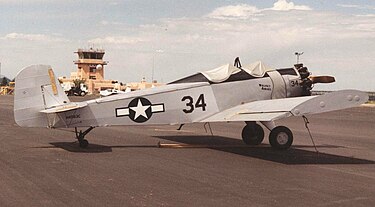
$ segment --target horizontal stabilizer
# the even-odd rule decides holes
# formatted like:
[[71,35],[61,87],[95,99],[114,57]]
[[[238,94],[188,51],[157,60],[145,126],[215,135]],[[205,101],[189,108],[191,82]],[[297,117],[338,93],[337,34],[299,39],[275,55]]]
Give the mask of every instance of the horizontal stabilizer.
[[52,113],[56,113],[68,111],[77,109],[82,108],[88,105],[86,102],[73,102],[63,105],[48,109],[40,111],[40,112],[49,114]]

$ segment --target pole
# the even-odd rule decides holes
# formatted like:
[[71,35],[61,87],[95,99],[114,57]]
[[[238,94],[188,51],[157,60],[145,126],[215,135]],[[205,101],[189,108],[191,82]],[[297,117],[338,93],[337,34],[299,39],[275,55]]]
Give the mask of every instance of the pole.
[[304,52],[298,53],[300,52],[295,52],[295,54],[297,57],[297,65],[299,62],[299,58],[302,54],[303,55]]
[[153,57],[153,61],[152,72],[151,83],[153,83],[154,79],[154,74],[155,60],[155,53],[154,51]]

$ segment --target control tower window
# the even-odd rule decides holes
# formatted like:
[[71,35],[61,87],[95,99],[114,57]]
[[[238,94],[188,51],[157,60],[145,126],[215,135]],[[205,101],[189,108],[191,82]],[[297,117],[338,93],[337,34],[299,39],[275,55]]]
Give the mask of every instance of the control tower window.
[[87,59],[102,60],[105,53],[103,52],[105,51],[97,50],[91,50],[87,51],[81,50],[80,49],[76,52],[78,53],[78,58],[81,59]]
[[79,55],[79,59],[103,59],[104,53],[90,52],[79,52],[78,55]]
[[95,73],[96,71],[96,66],[90,66],[90,71],[91,73]]

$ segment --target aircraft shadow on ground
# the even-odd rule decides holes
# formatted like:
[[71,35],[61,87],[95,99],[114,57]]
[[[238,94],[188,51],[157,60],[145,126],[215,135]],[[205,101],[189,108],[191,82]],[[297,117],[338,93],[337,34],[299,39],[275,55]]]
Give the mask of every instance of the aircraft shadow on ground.
[[[289,150],[283,151],[273,149],[268,145],[263,144],[258,146],[250,146],[246,145],[240,140],[227,137],[217,136],[155,136],[155,138],[171,141],[174,143],[173,144],[147,145],[120,145],[110,146],[94,144],[90,143],[87,149],[80,148],[78,142],[57,142],[49,143],[54,146],[42,147],[38,148],[59,148],[70,152],[79,153],[105,153],[112,152],[113,148],[118,148],[122,149],[127,148],[175,148],[182,149],[203,148],[212,149],[244,156],[266,160],[289,165],[314,164],[375,164],[375,161],[356,158],[323,153],[316,153],[313,148],[313,146],[303,145],[294,145]],[[317,148],[341,148],[341,146],[327,145],[318,145]],[[312,150],[304,150],[300,148],[307,148]]]
[[112,148],[108,146],[103,145],[91,144],[86,148],[80,148],[78,142],[54,142],[49,144],[54,145],[50,147],[53,148],[60,148],[67,151],[71,152],[82,153],[99,153],[112,152]]
[[80,148],[78,142],[54,142],[49,144],[53,145],[54,146],[42,147],[38,147],[41,148],[59,148],[70,152],[81,153],[104,153],[111,152],[115,148],[155,148],[159,147],[155,144],[156,145],[118,145],[110,146],[94,144],[90,143],[88,147],[86,148]]
[[[190,145],[193,146],[195,145],[200,147],[205,146],[208,148],[250,157],[271,161],[289,165],[312,164],[375,164],[375,161],[367,160],[324,153],[317,153],[313,151],[304,150],[296,148],[310,148],[314,151],[314,146],[298,145],[293,146],[288,150],[284,151],[272,149],[269,145],[249,146],[245,145],[241,140],[219,136],[157,136],[157,138]],[[341,148],[341,146],[325,145],[318,145],[317,148]]]

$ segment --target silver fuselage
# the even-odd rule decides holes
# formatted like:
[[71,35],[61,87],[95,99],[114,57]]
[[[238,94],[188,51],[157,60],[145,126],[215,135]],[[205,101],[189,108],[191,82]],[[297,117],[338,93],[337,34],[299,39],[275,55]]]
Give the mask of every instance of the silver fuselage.
[[301,96],[302,90],[299,84],[300,77],[295,69],[295,74],[283,74],[277,72],[271,76],[259,77],[246,80],[241,80],[225,81],[221,83],[197,82],[183,83],[174,83],[148,89],[87,101],[87,106],[79,109],[48,115],[49,123],[50,127],[76,127],[99,126],[122,125],[147,125],[170,124],[181,124],[186,123],[199,122],[219,112],[242,104],[260,100],[294,97]]

